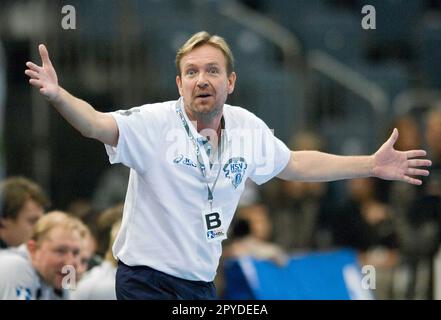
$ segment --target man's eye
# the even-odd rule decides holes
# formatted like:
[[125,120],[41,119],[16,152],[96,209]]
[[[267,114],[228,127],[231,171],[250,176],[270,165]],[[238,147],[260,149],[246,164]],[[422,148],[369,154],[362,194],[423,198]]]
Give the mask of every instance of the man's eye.
[[57,254],[64,255],[67,253],[67,249],[61,248],[57,248],[55,251]]
[[219,72],[220,71],[216,68],[212,68],[208,71],[213,74],[218,74]]
[[186,71],[186,75],[192,76],[196,74],[196,71],[191,69]]
[[33,219],[29,219],[28,222],[30,225],[35,225],[37,223],[38,219],[37,219],[31,218]]

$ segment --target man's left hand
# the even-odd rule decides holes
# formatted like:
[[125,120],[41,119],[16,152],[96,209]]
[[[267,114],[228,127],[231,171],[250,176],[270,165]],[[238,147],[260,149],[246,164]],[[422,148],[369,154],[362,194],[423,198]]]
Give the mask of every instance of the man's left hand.
[[373,156],[374,160],[372,171],[372,175],[379,178],[387,180],[397,180],[406,182],[415,185],[421,185],[422,181],[415,177],[420,176],[429,176],[429,170],[420,169],[417,167],[427,167],[432,164],[430,160],[426,159],[415,159],[419,157],[423,157],[427,154],[425,150],[419,150],[399,151],[394,149],[394,145],[397,139],[399,134],[397,129],[394,129],[392,134],[390,137]]

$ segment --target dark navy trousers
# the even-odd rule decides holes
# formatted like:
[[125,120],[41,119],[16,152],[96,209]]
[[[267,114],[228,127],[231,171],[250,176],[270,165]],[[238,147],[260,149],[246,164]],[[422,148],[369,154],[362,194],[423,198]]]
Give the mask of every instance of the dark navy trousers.
[[193,281],[178,278],[146,266],[128,266],[119,260],[116,276],[116,295],[118,300],[163,300],[167,299],[180,300],[206,300],[217,299],[216,290],[215,286],[213,282]]

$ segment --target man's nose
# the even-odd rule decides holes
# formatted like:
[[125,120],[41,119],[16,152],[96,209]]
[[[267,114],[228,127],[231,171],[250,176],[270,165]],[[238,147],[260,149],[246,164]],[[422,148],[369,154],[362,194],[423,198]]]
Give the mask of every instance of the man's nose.
[[208,87],[208,81],[206,79],[204,74],[202,73],[201,73],[198,78],[197,86],[202,89]]
[[79,255],[72,252],[70,252],[65,256],[64,263],[67,265],[71,265],[75,267],[76,269],[80,262],[80,257]]

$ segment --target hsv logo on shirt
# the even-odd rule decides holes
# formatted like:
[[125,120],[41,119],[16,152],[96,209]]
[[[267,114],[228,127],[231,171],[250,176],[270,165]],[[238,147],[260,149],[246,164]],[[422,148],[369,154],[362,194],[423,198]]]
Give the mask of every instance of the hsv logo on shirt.
[[245,174],[245,172],[247,168],[247,164],[244,158],[240,157],[234,157],[230,159],[229,159],[223,168],[224,174],[225,172],[225,177],[229,178],[231,181],[235,189],[239,186],[242,181]]

